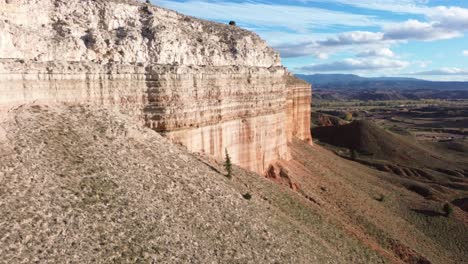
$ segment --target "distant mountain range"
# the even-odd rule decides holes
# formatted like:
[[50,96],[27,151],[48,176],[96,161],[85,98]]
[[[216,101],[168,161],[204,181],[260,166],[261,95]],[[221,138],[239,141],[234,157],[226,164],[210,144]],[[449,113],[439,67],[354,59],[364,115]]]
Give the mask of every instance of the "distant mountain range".
[[313,95],[315,100],[332,100],[336,101],[355,100],[406,100],[429,99],[468,99],[468,82],[453,82],[431,81],[417,79],[413,78],[395,77],[386,77],[368,78],[350,74],[325,74],[303,75],[298,74],[296,76],[312,84],[314,89]]
[[315,89],[331,89],[335,90],[348,89],[385,89],[408,90],[424,89],[437,90],[468,90],[468,82],[454,82],[430,81],[413,78],[397,77],[382,77],[368,78],[350,74],[317,74],[309,75],[297,74],[296,76],[312,84]]

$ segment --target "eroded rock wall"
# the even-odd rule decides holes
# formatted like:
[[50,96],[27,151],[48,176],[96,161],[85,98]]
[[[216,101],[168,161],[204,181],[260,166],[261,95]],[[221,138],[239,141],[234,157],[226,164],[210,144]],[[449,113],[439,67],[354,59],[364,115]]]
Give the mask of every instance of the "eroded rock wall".
[[286,109],[287,117],[288,141],[291,141],[295,137],[312,144],[312,139],[310,130],[311,126],[311,101],[312,97],[310,84],[289,74],[286,78],[286,84],[288,93],[287,96],[287,105]]
[[296,79],[281,66],[279,55],[255,34],[236,27],[209,22],[185,16],[175,12],[134,1],[48,0],[7,0],[0,3],[0,112],[27,103],[51,104],[64,102],[97,104],[121,109],[162,134],[186,146],[190,151],[203,152],[222,160],[226,148],[234,163],[263,174],[270,163],[276,160],[289,159],[287,143],[293,136],[310,142],[310,86]]

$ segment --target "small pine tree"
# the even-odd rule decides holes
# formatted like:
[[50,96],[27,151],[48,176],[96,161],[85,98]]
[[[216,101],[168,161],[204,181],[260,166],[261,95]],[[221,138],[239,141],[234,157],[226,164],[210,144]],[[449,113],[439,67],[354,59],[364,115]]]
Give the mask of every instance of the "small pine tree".
[[448,217],[453,213],[453,209],[451,205],[449,203],[445,203],[443,207],[443,211],[445,212],[445,216]]
[[224,166],[227,173],[226,176],[228,178],[232,178],[232,166],[231,159],[228,153],[227,148],[225,150],[225,159]]
[[357,154],[355,149],[351,149],[350,152],[350,156],[353,161],[355,161],[357,158]]

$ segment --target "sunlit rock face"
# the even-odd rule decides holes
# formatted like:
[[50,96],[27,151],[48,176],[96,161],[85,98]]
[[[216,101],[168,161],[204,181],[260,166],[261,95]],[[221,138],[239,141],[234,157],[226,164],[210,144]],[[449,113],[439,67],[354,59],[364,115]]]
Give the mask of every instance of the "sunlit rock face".
[[287,117],[288,141],[295,137],[305,141],[311,144],[312,140],[310,131],[311,123],[311,86],[306,82],[291,75],[286,77],[287,83],[287,105],[286,109]]
[[175,12],[134,1],[48,0],[2,0],[0,6],[0,112],[28,103],[48,104],[61,103],[86,103],[103,105],[121,110],[133,116],[150,127],[195,152],[202,152],[222,160],[226,149],[235,164],[263,174],[272,161],[289,158],[287,142],[296,137],[310,142],[310,106],[311,86],[295,78],[281,66],[279,55],[255,34],[237,27],[209,22],[182,15]]

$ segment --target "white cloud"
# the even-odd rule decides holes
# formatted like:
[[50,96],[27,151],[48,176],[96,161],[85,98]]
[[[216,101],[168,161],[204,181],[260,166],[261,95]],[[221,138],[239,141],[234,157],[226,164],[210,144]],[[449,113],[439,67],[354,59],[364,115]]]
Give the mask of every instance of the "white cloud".
[[429,20],[434,21],[438,27],[454,30],[466,31],[468,27],[468,9],[457,7],[452,7],[438,6],[440,7],[433,8],[431,12],[427,16]]
[[289,42],[273,46],[278,50],[283,57],[298,57],[310,55],[323,59],[325,54],[329,55],[340,51],[348,50],[352,52],[359,52],[363,49],[375,50],[382,49],[385,42],[391,42],[389,41],[383,41],[384,34],[379,32],[357,31],[347,32],[333,36],[328,36],[321,40],[312,40],[293,43]]
[[[325,53],[330,54],[341,51],[352,46],[359,50],[357,56],[360,57],[379,56],[390,57],[394,56],[393,52],[386,47],[396,43],[412,40],[427,41],[431,41],[455,38],[464,35],[460,31],[443,28],[437,22],[421,22],[417,20],[409,20],[405,22],[389,24],[383,27],[383,32],[355,31],[341,33],[337,35],[327,37],[321,40],[314,40],[297,43],[284,43],[275,47],[281,53],[283,57],[296,57]],[[371,48],[376,50],[371,51],[365,51]]]
[[[328,1],[316,0],[304,0],[307,2],[332,2],[354,6],[362,8],[372,9],[395,12],[411,13],[424,15],[429,21],[422,21],[411,19],[404,22],[391,23],[387,23],[382,26],[381,32],[376,32],[356,31],[341,33],[335,36],[328,37],[324,39],[308,43],[304,42],[300,45],[294,48],[294,54],[288,51],[287,56],[301,56],[307,54],[312,54],[311,51],[319,49],[322,53],[325,48],[328,54],[343,51],[345,46],[354,46],[361,49],[358,53],[359,58],[366,55],[362,50],[370,48],[368,46],[387,47],[395,43],[406,42],[411,40],[428,41],[432,41],[450,39],[463,36],[463,33],[468,30],[468,9],[457,7],[431,7],[425,6],[428,0],[332,0]],[[280,51],[285,49],[290,44],[285,44]]]
[[391,50],[387,47],[390,42],[388,41],[374,41],[361,39],[359,40],[348,40],[341,43],[336,38],[332,38],[318,41],[316,40],[294,43],[284,43],[279,45],[273,46],[276,50],[280,52],[282,57],[288,58],[289,57],[293,57],[312,56],[321,59],[326,59],[332,54],[339,52],[356,53],[360,57],[377,57],[381,56],[386,57],[391,57],[395,56]]
[[280,45],[274,46],[275,49],[280,52],[282,57],[299,57],[304,56],[313,55],[317,57],[321,53],[318,48],[315,41],[306,41],[308,42],[290,43],[284,43]]
[[462,33],[456,30],[453,30],[449,28],[442,28],[435,22],[421,22],[417,20],[412,19],[402,23],[397,23],[384,27],[384,33],[385,31],[384,39],[393,40],[422,40],[427,41],[436,40],[449,39],[462,36]]
[[365,71],[370,70],[372,71],[386,69],[399,69],[407,67],[409,63],[405,61],[389,59],[387,58],[373,58],[357,59],[349,58],[341,61],[337,61],[329,63],[317,64],[306,66],[301,67],[296,69],[296,71],[313,73],[314,72],[331,72],[354,71]]
[[390,58],[395,56],[394,52],[391,49],[387,48],[376,48],[378,49],[367,50],[356,55],[358,57],[388,57]]
[[284,45],[286,39],[288,43],[312,43],[318,40],[327,38],[333,34],[327,33],[313,33],[303,32],[305,33],[299,32],[283,32],[275,30],[265,30],[254,28],[247,28],[256,32],[264,39],[268,41],[270,45],[275,46],[279,46]]
[[415,64],[419,66],[421,68],[426,68],[433,63],[431,62],[433,61],[427,60],[423,60],[425,61],[414,61],[413,64]]
[[442,69],[438,69],[427,71],[413,73],[410,75],[426,75],[430,76],[445,75],[445,76],[452,75],[468,75],[468,69],[454,68],[440,68]]
[[380,32],[356,31],[346,32],[322,41],[318,41],[317,43],[322,46],[338,46],[358,44],[365,44],[374,43],[383,39],[384,34]]
[[465,50],[461,53],[465,56],[468,56],[468,50]]
[[329,54],[322,52],[320,53],[313,54],[316,56],[316,57],[322,60],[325,60],[329,58]]

